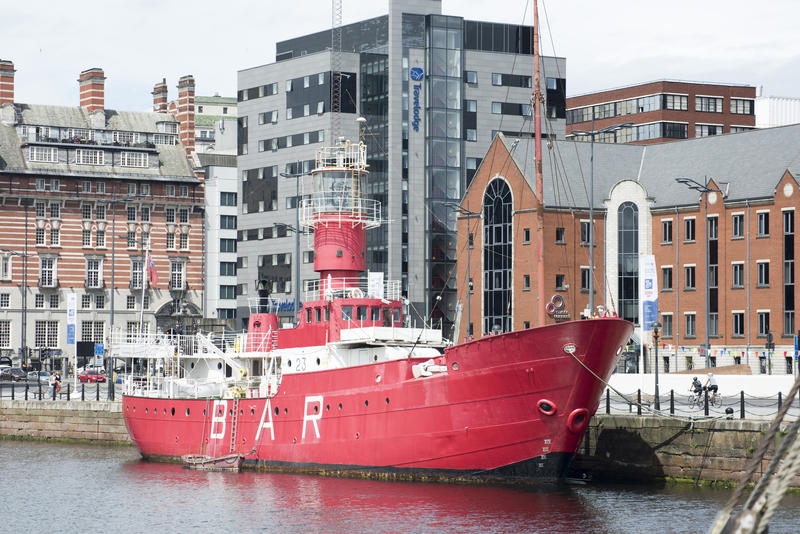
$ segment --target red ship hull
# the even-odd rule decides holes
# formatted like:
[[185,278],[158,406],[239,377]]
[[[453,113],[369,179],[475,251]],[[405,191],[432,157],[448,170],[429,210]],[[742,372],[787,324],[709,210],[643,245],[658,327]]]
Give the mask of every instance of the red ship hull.
[[562,478],[594,412],[623,345],[628,341],[633,325],[620,319],[611,318],[569,322],[491,336],[448,348],[435,362],[448,370],[415,379],[411,367],[422,360],[405,359],[337,369],[284,375],[277,395],[270,398],[213,399],[123,397],[123,415],[132,439],[145,459],[177,462],[187,453],[219,456],[233,452],[245,455],[245,465],[254,468],[353,475],[374,474],[398,478],[445,477],[487,478],[517,476],[550,479]]

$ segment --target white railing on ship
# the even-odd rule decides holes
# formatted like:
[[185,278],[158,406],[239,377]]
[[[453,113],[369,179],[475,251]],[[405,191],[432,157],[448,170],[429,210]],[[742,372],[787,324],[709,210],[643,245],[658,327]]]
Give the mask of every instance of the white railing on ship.
[[311,226],[318,222],[336,223],[363,224],[370,229],[381,225],[381,203],[373,199],[363,198],[356,194],[346,192],[325,191],[316,193],[313,197],[302,201],[300,217],[302,225]]
[[339,145],[322,147],[317,150],[315,156],[315,170],[324,168],[335,167],[350,169],[364,170],[366,167],[366,145],[362,143],[354,143],[348,141]]
[[392,300],[400,300],[401,296],[400,287],[400,281],[396,280],[385,281],[383,285],[383,294],[375,293],[369,286],[368,280],[357,277],[344,277],[342,278],[333,278],[322,280],[315,280],[307,282],[304,294],[304,301],[312,301],[337,298],[382,298]]

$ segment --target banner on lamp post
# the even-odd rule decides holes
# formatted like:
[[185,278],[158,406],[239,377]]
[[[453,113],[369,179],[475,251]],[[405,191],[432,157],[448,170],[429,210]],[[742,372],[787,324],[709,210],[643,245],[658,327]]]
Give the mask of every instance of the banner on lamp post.
[[640,261],[641,293],[640,291],[642,306],[642,327],[643,331],[650,331],[652,328],[652,323],[658,321],[658,300],[657,277],[654,254],[644,254],[640,256]]

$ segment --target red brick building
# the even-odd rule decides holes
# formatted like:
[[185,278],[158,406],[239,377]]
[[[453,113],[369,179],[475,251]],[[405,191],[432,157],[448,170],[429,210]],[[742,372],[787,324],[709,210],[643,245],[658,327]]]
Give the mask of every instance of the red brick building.
[[[755,105],[756,89],[752,86],[662,80],[575,96],[567,98],[566,133],[568,138],[573,130],[595,131],[617,124],[632,122],[633,126],[598,135],[594,140],[604,142],[649,144],[678,139],[683,139],[740,132],[755,128]],[[589,137],[577,137],[576,140],[589,140]]]
[[[14,93],[14,65],[9,61],[0,61],[0,226],[4,229],[0,236],[0,349],[16,357],[19,347],[33,347],[34,365],[40,356],[52,358],[52,364],[75,355],[76,345],[68,342],[70,306],[75,303],[74,341],[106,343],[112,327],[123,332],[137,332],[141,319],[145,331],[166,330],[200,317],[203,283],[203,181],[195,173],[191,148],[181,144],[179,133],[192,130],[165,110],[166,87],[154,93],[155,112],[130,112],[105,109],[103,69],[93,68],[79,74],[80,102],[74,107],[17,103]],[[190,76],[180,79],[179,98],[184,110],[193,108],[194,82]],[[152,266],[148,271],[145,258],[152,257]],[[191,121],[190,112],[181,115]]]
[[[562,299],[569,318],[580,318],[589,302],[588,192],[593,189],[595,302],[637,324],[641,321],[639,261],[642,254],[653,254],[658,272],[660,321],[663,325],[661,372],[709,366],[749,363],[755,372],[790,372],[794,336],[799,326],[795,313],[800,302],[795,287],[795,212],[800,202],[800,125],[796,125],[646,146],[595,143],[593,173],[589,145],[568,140],[547,143],[544,156],[544,303]],[[462,202],[458,230],[458,296],[463,312],[458,339],[464,339],[471,325],[474,336],[537,325],[538,296],[536,292],[536,199],[532,140],[510,140],[499,134],[484,158]],[[679,178],[693,179],[703,191],[689,189]],[[767,334],[773,334],[775,349],[766,350]],[[467,296],[467,280],[472,278],[472,292]],[[652,370],[653,360],[644,363],[645,370]],[[701,350],[708,336],[710,351]],[[643,342],[651,343],[649,332]]]

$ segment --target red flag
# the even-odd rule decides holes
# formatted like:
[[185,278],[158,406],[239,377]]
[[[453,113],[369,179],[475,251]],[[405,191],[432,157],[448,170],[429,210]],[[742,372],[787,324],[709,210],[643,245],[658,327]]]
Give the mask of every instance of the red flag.
[[151,287],[155,287],[158,282],[158,276],[157,271],[151,256],[150,255],[149,250],[147,254],[146,267],[148,274]]

